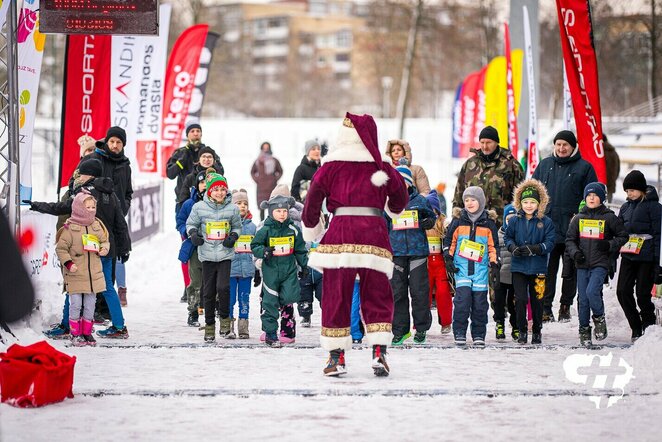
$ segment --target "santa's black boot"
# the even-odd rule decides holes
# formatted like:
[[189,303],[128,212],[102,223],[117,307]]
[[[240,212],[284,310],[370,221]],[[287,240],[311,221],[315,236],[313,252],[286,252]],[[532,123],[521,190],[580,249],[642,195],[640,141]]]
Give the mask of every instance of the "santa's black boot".
[[387,350],[387,345],[373,345],[372,350],[372,366],[375,376],[384,377],[389,375],[390,369],[386,361],[385,357],[387,353],[386,348]]

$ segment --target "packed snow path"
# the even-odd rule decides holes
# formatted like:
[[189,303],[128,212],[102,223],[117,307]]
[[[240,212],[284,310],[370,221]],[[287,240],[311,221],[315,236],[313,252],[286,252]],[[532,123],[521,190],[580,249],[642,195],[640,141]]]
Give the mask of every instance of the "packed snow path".
[[[321,376],[327,353],[319,347],[319,309],[316,303],[312,329],[298,327],[296,345],[279,349],[267,348],[259,342],[260,330],[258,288],[251,293],[250,340],[217,340],[215,344],[203,344],[203,332],[186,324],[186,307],[178,301],[184,288],[177,257],[178,235],[166,233],[136,247],[127,266],[128,306],[124,310],[130,335],[129,340],[100,340],[97,348],[74,348],[59,340],[50,343],[77,358],[73,399],[39,409],[19,409],[0,405],[0,439],[10,441],[56,440],[81,433],[96,440],[188,440],[201,436],[213,439],[258,440],[279,436],[293,440],[359,438],[390,440],[456,440],[467,437],[496,440],[566,439],[570,435],[579,439],[659,440],[660,430],[654,419],[662,405],[660,366],[662,362],[662,329],[653,329],[635,345],[630,347],[630,333],[612,289],[605,289],[609,335],[603,348],[589,351],[578,348],[576,309],[571,324],[545,324],[542,347],[521,347],[509,340],[495,341],[493,323],[489,323],[486,349],[455,349],[450,335],[441,335],[435,322],[425,346],[389,349],[390,378],[375,378],[370,367],[370,350],[362,345],[347,353],[348,376],[336,380]],[[597,390],[567,379],[563,364],[569,356],[585,354],[604,356],[612,353],[612,365],[602,369],[596,357],[592,365],[576,371],[592,381],[603,375],[608,383],[626,371],[617,365],[621,358],[633,368],[634,378],[625,386],[623,398],[607,409],[607,393],[600,401],[600,410],[590,399]],[[35,332],[23,331],[22,344],[41,339]]]

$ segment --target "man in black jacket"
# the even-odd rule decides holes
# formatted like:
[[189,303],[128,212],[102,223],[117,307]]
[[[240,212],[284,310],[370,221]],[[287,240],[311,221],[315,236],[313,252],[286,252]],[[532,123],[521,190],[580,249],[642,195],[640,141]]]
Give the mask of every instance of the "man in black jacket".
[[[552,305],[554,300],[559,261],[563,258],[566,246],[565,241],[569,223],[578,210],[583,197],[583,189],[590,183],[598,180],[593,166],[581,157],[575,136],[571,131],[563,130],[554,137],[554,150],[551,156],[542,160],[533,174],[533,178],[539,180],[546,186],[550,199],[546,213],[552,220],[555,226],[556,244],[549,257],[548,268],[546,279],[545,294],[543,300],[543,322],[553,321]],[[573,303],[577,288],[576,274],[574,270],[565,269],[564,273],[571,276],[563,279],[561,302],[559,313],[559,321],[566,322],[570,320],[570,307]],[[569,265],[569,261],[564,261],[564,266]]]
[[[176,209],[176,213],[178,213],[183,201],[179,202],[179,196],[182,192],[185,178],[193,172],[195,166],[199,160],[199,152],[205,145],[201,142],[202,132],[200,124],[196,123],[192,123],[186,128],[187,144],[176,150],[168,161],[166,167],[166,174],[169,179],[177,179],[175,190],[177,200]],[[215,163],[220,174],[224,176],[224,171],[219,157],[215,153]]]
[[216,162],[218,158],[218,156],[212,148],[208,146],[202,146],[198,152],[198,162],[194,165],[193,170],[183,181],[180,191],[177,195],[177,202],[180,206],[191,197],[191,189],[197,185],[197,181],[196,178],[199,173],[205,171],[209,168],[213,168],[219,174],[223,175],[224,171],[223,166]]
[[299,202],[304,202],[312,177],[321,165],[321,148],[319,143],[315,140],[308,140],[305,144],[305,149],[306,153],[302,159],[300,164],[295,171],[294,174],[291,187],[291,195]]

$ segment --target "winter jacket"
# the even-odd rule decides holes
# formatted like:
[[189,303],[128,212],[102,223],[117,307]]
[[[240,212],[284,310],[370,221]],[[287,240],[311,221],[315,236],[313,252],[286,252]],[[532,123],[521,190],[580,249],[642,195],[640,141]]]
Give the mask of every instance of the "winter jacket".
[[[517,211],[517,215],[509,220],[504,237],[506,250],[513,246],[540,245],[542,250],[540,254],[533,256],[512,256],[511,267],[511,272],[516,272],[528,275],[547,274],[548,257],[555,245],[555,231],[553,221],[544,214],[549,202],[549,197],[545,188],[539,181],[528,179],[518,185],[514,192],[514,206]],[[528,187],[535,187],[541,199],[538,208],[531,219],[527,219],[521,205],[522,193]]]
[[[453,256],[453,261],[458,270],[455,276],[456,287],[468,286],[472,287],[483,286],[487,291],[489,275],[489,264],[498,262],[499,256],[498,233],[496,225],[496,212],[492,210],[488,211],[484,210],[475,223],[470,220],[466,209],[454,208],[453,213],[453,218],[447,229],[443,244],[444,256]],[[480,244],[483,248],[483,254],[479,261],[474,261],[460,256],[462,244],[464,240],[472,241]]]
[[[394,229],[394,220],[388,216],[385,216],[387,223],[390,241],[394,256],[429,256],[429,248],[427,236],[425,230],[419,226],[415,228],[398,230]],[[409,187],[409,202],[404,213],[397,218],[402,220],[406,215],[408,211],[416,212],[417,219],[419,223],[426,218],[437,219],[430,204],[425,197],[418,193],[415,187]]]
[[[189,143],[186,145],[176,150],[168,161],[166,167],[166,174],[169,179],[177,179],[175,190],[176,197],[179,198],[181,194],[181,189],[184,183],[185,178],[193,171],[195,165],[198,161],[198,153],[201,148],[206,146],[202,143],[195,145]],[[220,158],[216,154],[214,164],[220,168],[221,175],[224,175],[224,170]],[[180,203],[183,201],[176,201]]]
[[[63,267],[65,288],[66,292],[71,294],[88,293],[100,293],[106,291],[106,285],[101,260],[98,253],[84,250],[83,241],[83,235],[94,235],[98,238],[100,247],[109,250],[110,246],[108,231],[98,218],[89,226],[83,226],[68,221],[56,234],[56,253]],[[72,261],[78,268],[76,272],[72,272],[66,268],[65,263]]]
[[261,152],[251,169],[251,176],[257,186],[257,200],[258,204],[261,202],[269,199],[271,193],[276,186],[278,181],[284,172],[279,161],[269,153],[265,152]]
[[123,150],[120,154],[115,154],[110,151],[104,141],[96,141],[96,150],[84,159],[93,158],[100,160],[102,164],[102,177],[106,177],[112,179],[114,191],[120,202],[123,215],[127,215],[130,207],[133,193],[130,161],[125,155]]
[[[197,184],[196,179],[198,174],[204,170],[208,168],[204,168],[198,164],[196,164],[193,169],[194,170],[183,179],[182,185],[177,196],[177,202],[180,203],[186,202],[190,197],[191,191]],[[215,164],[210,167],[214,169],[220,174],[223,175],[223,171],[222,166],[218,166]],[[196,191],[198,189],[193,189]]]
[[505,226],[502,226],[498,231],[499,244],[500,250],[500,259],[501,263],[500,272],[500,284],[512,284],[512,274],[511,269],[512,255],[505,246]]
[[467,159],[463,165],[458,176],[453,202],[454,207],[464,208],[463,193],[470,185],[481,187],[485,194],[486,200],[486,209],[494,210],[497,216],[496,223],[498,228],[502,225],[504,207],[511,202],[514,189],[524,178],[524,173],[522,167],[512,154],[510,150],[499,147],[498,153],[495,159],[489,160],[482,153],[480,149],[470,149],[475,155]]
[[301,231],[293,222],[290,218],[281,223],[269,216],[265,219],[263,227],[257,231],[251,243],[251,249],[254,256],[259,259],[264,259],[264,251],[267,246],[276,247],[276,254],[279,248],[277,244],[287,244],[280,250],[286,250],[288,246],[290,253],[280,256],[273,255],[269,260],[263,260],[261,269],[265,278],[282,280],[292,274],[296,274],[297,264],[302,268],[308,265],[308,255]]
[[[405,153],[405,158],[407,159],[412,175],[415,187],[421,195],[426,196],[431,190],[428,178],[424,170],[421,166],[412,164],[412,156],[410,144],[403,140],[392,140],[387,143],[386,155],[392,159],[391,153],[392,149],[395,144],[391,141],[397,141],[397,144],[403,146]],[[395,168],[400,164],[394,164]],[[445,214],[445,205],[444,207],[444,211],[441,212]]]
[[241,219],[239,215],[239,210],[231,201],[231,195],[227,195],[225,200],[221,203],[217,203],[211,200],[206,192],[202,200],[194,204],[186,223],[186,230],[189,236],[192,229],[197,229],[200,234],[205,238],[204,243],[198,247],[198,256],[201,262],[209,261],[212,262],[219,262],[231,259],[234,255],[234,248],[225,247],[222,240],[208,239],[208,233],[207,229],[210,222],[227,222],[229,231],[225,231],[226,238],[232,231],[240,236],[241,230]]
[[297,201],[304,202],[313,176],[320,167],[320,162],[311,160],[306,156],[304,156],[301,161],[300,165],[295,169],[291,187],[291,194],[295,199]]
[[[613,211],[601,204],[598,208],[591,209],[585,206],[570,222],[566,239],[566,252],[568,256],[574,259],[576,253],[581,250],[586,257],[586,261],[580,264],[575,259],[575,265],[577,269],[588,269],[597,267],[610,268],[610,255],[618,251],[628,241],[628,234],[623,224],[623,221],[616,216]],[[593,231],[595,238],[580,237],[580,223],[587,220],[601,221],[604,227],[602,232]],[[606,252],[602,252],[597,249],[596,242],[601,239],[610,241],[610,249]],[[588,231],[588,225],[583,228]]]
[[623,223],[628,234],[647,234],[653,237],[644,241],[639,254],[627,253],[622,253],[621,257],[634,261],[652,261],[659,264],[660,256],[661,218],[662,206],[659,202],[659,198],[655,188],[649,185],[643,199],[634,201],[628,199],[621,207],[619,213],[618,217]]
[[553,155],[542,160],[531,177],[542,182],[546,186],[550,201],[545,214],[553,220],[556,233],[556,243],[563,243],[566,237],[570,220],[578,211],[579,204],[583,199],[583,191],[587,184],[598,181],[593,165],[581,158],[578,147],[571,156],[563,158]]
[[[247,278],[252,278],[255,273],[255,266],[252,253],[242,253],[237,251],[240,245],[239,240],[235,246],[235,254],[232,260],[231,273],[230,277]],[[242,225],[240,239],[245,239],[251,242],[256,233],[256,227],[252,220],[252,216],[249,211],[245,218],[241,219]]]
[[36,202],[31,202],[31,209],[41,213],[45,213],[57,216],[71,214],[71,209],[74,195],[84,189],[90,192],[97,201],[97,211],[96,215],[102,222],[107,229],[109,233],[110,248],[109,257],[115,257],[125,255],[131,250],[131,242],[126,221],[121,209],[121,204],[114,192],[112,179],[107,178],[96,178],[74,189],[71,196],[68,200],[54,203]]
[[191,241],[187,234],[186,226],[186,222],[191,212],[193,205],[202,199],[202,196],[195,190],[191,188],[190,198],[184,202],[180,210],[176,216],[176,227],[180,234],[183,240],[179,252],[178,258],[181,262],[185,263],[189,261],[193,253],[196,248]]

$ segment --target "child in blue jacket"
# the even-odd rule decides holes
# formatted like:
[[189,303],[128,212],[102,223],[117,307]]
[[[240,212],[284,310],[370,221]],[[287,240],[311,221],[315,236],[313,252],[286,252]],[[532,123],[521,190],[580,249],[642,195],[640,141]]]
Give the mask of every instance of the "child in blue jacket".
[[517,211],[516,217],[511,219],[507,226],[505,236],[505,246],[512,255],[511,265],[512,283],[514,288],[517,325],[519,332],[518,343],[526,344],[528,340],[527,305],[530,299],[533,318],[532,344],[541,344],[542,316],[543,312],[542,299],[544,295],[545,283],[545,275],[547,271],[548,256],[554,247],[555,241],[555,232],[554,225],[551,219],[544,215],[549,199],[545,186],[540,181],[533,179],[528,179],[519,184],[514,191],[514,206]]
[[392,329],[394,335],[392,345],[400,345],[411,336],[410,329],[410,316],[409,298],[411,294],[412,315],[416,331],[414,342],[418,344],[424,343],[432,321],[429,300],[429,282],[427,264],[429,249],[426,231],[434,226],[436,217],[430,204],[425,197],[419,194],[413,183],[412,173],[408,166],[403,165],[396,168],[406,183],[409,195],[409,203],[404,212],[397,217],[387,217],[388,228],[391,246],[393,250],[394,271],[390,282],[394,293],[394,313]]
[[230,279],[230,317],[232,320],[231,329],[231,333],[234,334],[234,307],[238,300],[239,307],[238,332],[239,339],[249,339],[249,298],[253,276],[255,275],[256,269],[253,259],[252,252],[250,244],[256,232],[256,226],[252,221],[252,215],[249,210],[248,196],[246,190],[241,189],[232,191],[232,203],[238,207],[242,225],[241,233],[235,245],[235,254],[232,260]]

